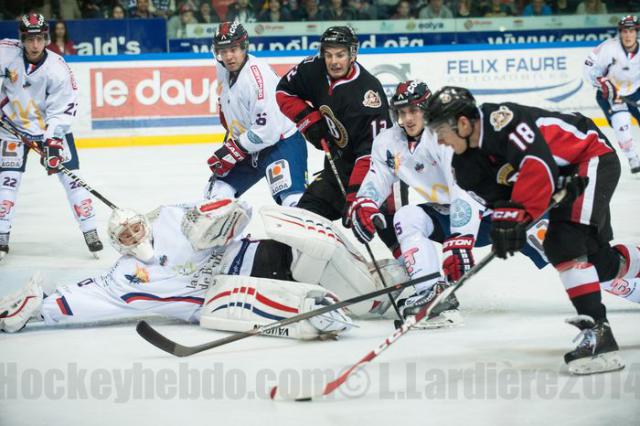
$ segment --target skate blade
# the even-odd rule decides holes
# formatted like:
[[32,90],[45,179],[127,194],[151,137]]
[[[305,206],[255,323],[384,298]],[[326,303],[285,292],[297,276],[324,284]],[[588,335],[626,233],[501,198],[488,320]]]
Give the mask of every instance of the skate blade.
[[456,309],[446,311],[442,312],[436,317],[424,320],[414,326],[413,328],[418,329],[428,329],[449,328],[463,325],[464,321],[460,311]]
[[568,363],[568,368],[570,373],[576,375],[587,375],[615,371],[623,369],[625,365],[620,355],[619,351],[614,351],[591,357],[578,359]]
[[91,256],[92,255],[94,259],[100,259],[99,254],[98,256],[98,252],[91,252]]
[[3,251],[0,251],[0,263],[2,263],[3,259],[5,259],[7,255],[7,253]]

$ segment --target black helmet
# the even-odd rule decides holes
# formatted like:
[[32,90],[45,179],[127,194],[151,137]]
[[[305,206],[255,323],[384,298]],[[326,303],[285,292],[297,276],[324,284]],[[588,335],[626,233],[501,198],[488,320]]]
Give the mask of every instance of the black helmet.
[[621,31],[623,29],[635,29],[637,32],[640,28],[640,21],[639,21],[637,16],[629,15],[627,15],[619,20],[618,25],[618,31]]
[[472,119],[480,118],[475,99],[470,91],[464,88],[451,86],[445,86],[434,93],[427,102],[427,110],[425,116],[427,125],[431,127],[447,122],[453,127],[457,127],[457,119],[462,116]]
[[332,26],[325,30],[320,39],[320,53],[323,54],[323,49],[326,47],[346,47],[352,56],[356,57],[358,46],[358,39],[353,29],[347,26]]
[[233,46],[234,45],[239,45],[245,51],[248,47],[248,34],[245,28],[237,21],[232,22],[225,22],[220,24],[215,33],[213,41],[213,49],[215,53],[220,49]]
[[390,108],[396,110],[407,105],[415,105],[424,110],[426,110],[427,102],[428,98],[431,96],[431,92],[426,83],[419,80],[408,80],[398,84],[396,88],[395,92],[390,101]]
[[35,13],[30,13],[22,16],[20,20],[20,37],[23,42],[25,37],[29,35],[43,34],[47,40],[49,37],[49,27],[47,22],[43,15]]

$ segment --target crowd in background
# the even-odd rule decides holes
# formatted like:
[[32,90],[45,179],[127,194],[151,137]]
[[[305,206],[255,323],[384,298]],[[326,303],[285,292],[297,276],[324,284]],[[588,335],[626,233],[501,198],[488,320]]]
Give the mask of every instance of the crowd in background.
[[[574,14],[634,13],[640,11],[640,0],[0,0],[0,20],[15,20],[24,13],[33,11],[43,14],[46,18],[61,21],[77,19],[167,18],[167,34],[169,38],[183,37],[186,31],[186,25],[193,23],[212,23],[235,20],[245,23],[263,22],[318,21],[344,21],[382,19],[425,19],[563,15]],[[52,50],[66,54],[73,54],[73,45],[70,41],[64,23],[58,22],[52,32]]]

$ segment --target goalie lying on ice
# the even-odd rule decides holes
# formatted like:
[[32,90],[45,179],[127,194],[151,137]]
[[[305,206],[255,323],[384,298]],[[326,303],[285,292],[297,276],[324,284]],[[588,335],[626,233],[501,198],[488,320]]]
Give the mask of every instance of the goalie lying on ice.
[[[43,320],[46,325],[94,322],[150,314],[156,314],[199,323],[204,327],[220,330],[243,331],[331,304],[340,298],[348,298],[381,288],[357,250],[324,218],[296,208],[270,207],[260,210],[266,233],[272,239],[254,240],[240,235],[252,216],[250,208],[243,201],[224,199],[202,202],[195,205],[162,206],[145,216],[130,210],[114,210],[109,222],[110,241],[121,256],[108,272],[73,284],[60,286],[47,296],[42,293],[41,280],[36,274],[19,293],[0,300],[0,330],[7,332],[20,331],[30,319]],[[302,339],[312,339],[345,332],[353,325],[349,316],[368,317],[381,316],[390,305],[386,297],[353,305],[347,313],[341,309],[278,329],[276,335]],[[393,261],[386,261],[382,268],[387,284],[407,280],[403,266]]]

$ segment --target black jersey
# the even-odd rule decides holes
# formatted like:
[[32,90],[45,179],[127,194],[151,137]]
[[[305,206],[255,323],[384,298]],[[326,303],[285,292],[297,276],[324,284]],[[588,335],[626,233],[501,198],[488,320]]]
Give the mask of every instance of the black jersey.
[[357,158],[370,155],[373,138],[383,129],[390,127],[391,123],[388,108],[388,103],[382,86],[378,79],[356,62],[347,76],[338,80],[332,81],[327,72],[324,59],[318,56],[314,56],[305,59],[283,77],[277,87],[277,98],[282,112],[301,128],[309,124],[304,122],[313,116],[314,111],[319,111],[326,120],[335,144],[334,148],[343,172],[349,177]]
[[615,151],[611,145],[592,120],[578,113],[559,113],[513,103],[492,104],[486,103],[479,107],[481,126],[479,149],[467,149],[463,155],[454,155],[452,163],[457,181],[462,188],[479,196],[490,205],[495,201],[509,199],[523,205],[532,217],[538,217],[547,206],[556,187],[558,176],[579,172],[586,177],[588,168],[598,168],[592,160]]

